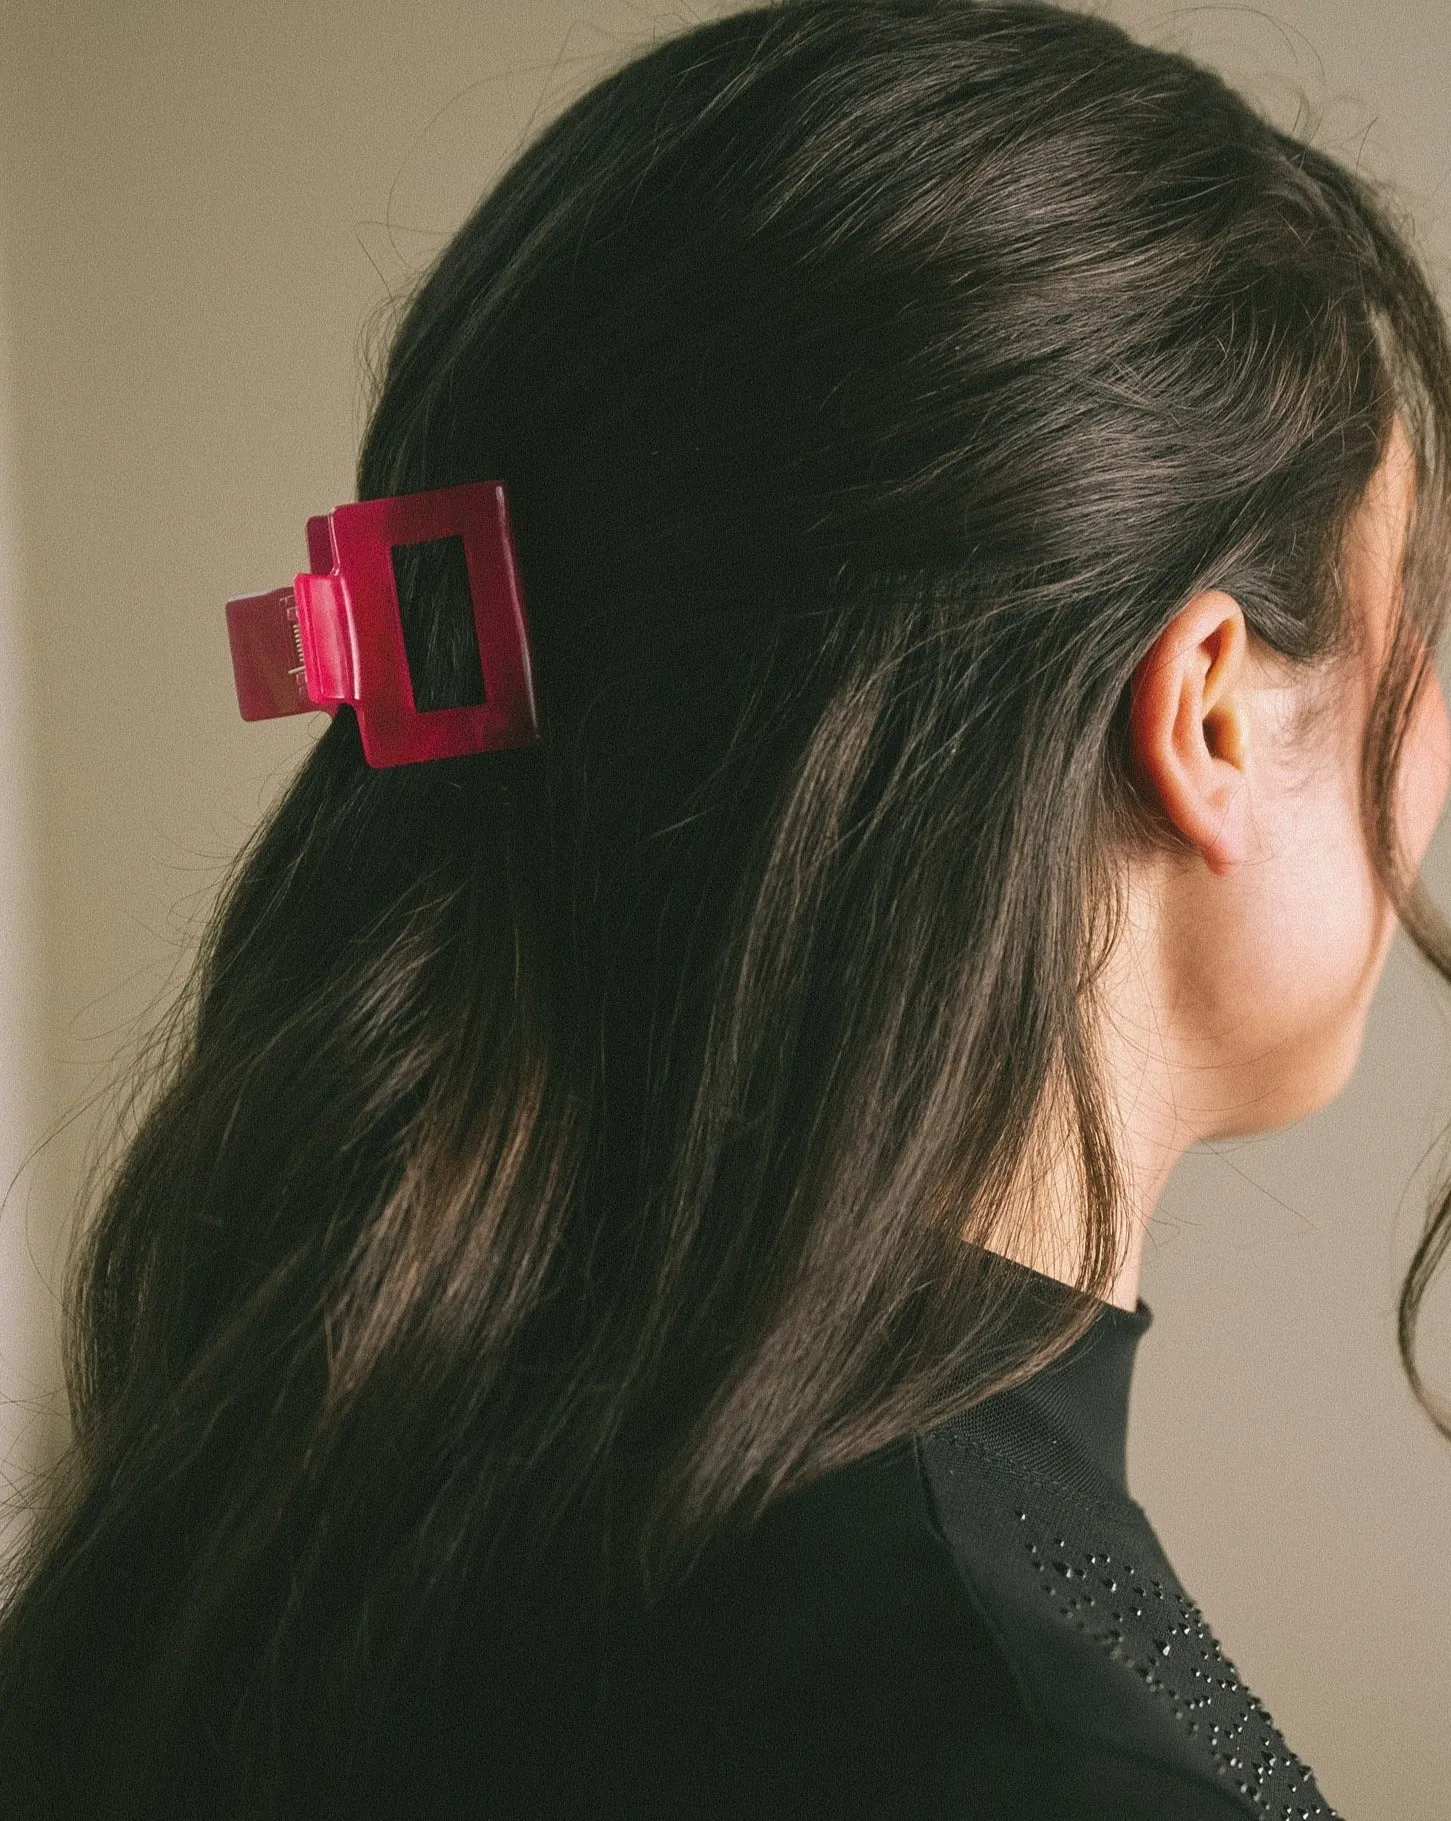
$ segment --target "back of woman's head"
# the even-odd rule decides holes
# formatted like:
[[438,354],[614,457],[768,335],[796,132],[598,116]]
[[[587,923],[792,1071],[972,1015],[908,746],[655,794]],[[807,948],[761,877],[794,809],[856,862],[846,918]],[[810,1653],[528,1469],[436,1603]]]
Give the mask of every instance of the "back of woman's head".
[[[398,326],[359,462],[362,498],[497,476],[507,483],[530,623],[543,738],[539,747],[375,772],[342,711],[242,859],[216,919],[151,1102],[92,1223],[77,1283],[71,1366],[77,1445],[0,1630],[0,1775],[30,1782],[7,1813],[169,1815],[221,1789],[208,1814],[399,1813],[410,1764],[461,1666],[503,1700],[567,1628],[586,1663],[589,1611],[662,1596],[710,1548],[792,1490],[975,1399],[1080,1331],[1022,1333],[992,1249],[1031,1206],[1028,1145],[1053,1094],[1068,1108],[1083,1186],[1082,1319],[1111,1280],[1123,1240],[1123,1189],[1085,1007],[1116,918],[1120,857],[1145,838],[1124,746],[1129,681],[1159,631],[1196,589],[1223,587],[1264,642],[1294,663],[1323,664],[1354,637],[1339,584],[1340,539],[1400,417],[1418,456],[1406,605],[1370,730],[1368,842],[1407,925],[1441,967],[1435,921],[1398,863],[1387,805],[1407,703],[1440,611],[1451,385],[1442,319],[1401,237],[1359,179],[1259,120],[1213,76],[1092,20],[1044,6],[943,0],[804,0],[722,19],[659,45],[583,96],[524,153],[441,254]],[[456,600],[421,576],[402,601],[424,707],[459,698],[471,655]]]

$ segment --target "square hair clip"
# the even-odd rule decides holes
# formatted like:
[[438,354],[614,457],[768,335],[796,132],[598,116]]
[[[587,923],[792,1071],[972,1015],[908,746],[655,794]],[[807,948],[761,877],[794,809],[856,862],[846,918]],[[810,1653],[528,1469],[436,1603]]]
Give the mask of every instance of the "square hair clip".
[[[349,705],[355,710],[367,764],[382,767],[537,743],[540,734],[533,690],[529,640],[503,482],[486,481],[347,504],[306,523],[310,572],[297,575],[291,586],[227,600],[225,612],[241,718],[250,721]],[[458,537],[465,556],[485,701],[477,704],[418,711],[408,664],[392,560],[394,548]]]

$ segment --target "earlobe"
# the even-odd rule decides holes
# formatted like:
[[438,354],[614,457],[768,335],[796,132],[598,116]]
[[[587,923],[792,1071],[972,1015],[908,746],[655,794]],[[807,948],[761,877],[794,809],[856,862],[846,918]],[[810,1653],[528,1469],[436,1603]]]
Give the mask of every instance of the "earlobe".
[[1217,875],[1228,875],[1244,862],[1247,841],[1250,741],[1246,698],[1247,633],[1241,608],[1233,598],[1217,590],[1197,594],[1166,627],[1135,670],[1130,697],[1130,738],[1134,767],[1148,798]]

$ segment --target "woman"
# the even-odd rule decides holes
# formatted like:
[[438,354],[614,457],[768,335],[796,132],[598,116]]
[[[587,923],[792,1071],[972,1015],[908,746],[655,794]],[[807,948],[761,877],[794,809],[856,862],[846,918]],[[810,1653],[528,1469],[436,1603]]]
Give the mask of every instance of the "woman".
[[[359,460],[360,500],[504,480],[527,604],[542,737],[526,747],[375,768],[341,710],[235,871],[139,1126],[92,1222],[76,1282],[70,1368],[77,1436],[0,1625],[0,1808],[7,1817],[519,1816],[1308,1817],[1332,1812],[1181,1589],[1123,1479],[1142,1232],[1173,1160],[1194,1140],[1285,1124],[1346,1082],[1395,920],[1448,978],[1451,940],[1414,876],[1447,792],[1447,717],[1431,663],[1447,590],[1451,351],[1427,282],[1376,198],[1336,161],[1266,126],[1213,76],[1092,19],[1008,0],[797,0],[687,30],[602,81],[531,145],[445,249],[398,327]],[[454,579],[416,567],[400,601],[421,705],[464,701],[478,664]],[[1451,1228],[1435,1210],[1402,1300],[1407,1366],[1420,1293]]]

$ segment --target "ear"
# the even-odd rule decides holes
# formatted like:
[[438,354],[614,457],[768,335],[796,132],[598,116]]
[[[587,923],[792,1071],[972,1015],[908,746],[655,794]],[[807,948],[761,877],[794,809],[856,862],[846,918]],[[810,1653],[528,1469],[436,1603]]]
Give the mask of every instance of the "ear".
[[1165,628],[1136,669],[1131,686],[1130,733],[1133,764],[1150,798],[1217,876],[1230,874],[1245,860],[1247,839],[1249,735],[1247,684],[1248,639],[1242,610],[1234,599],[1221,591],[1206,591],[1192,598]]

